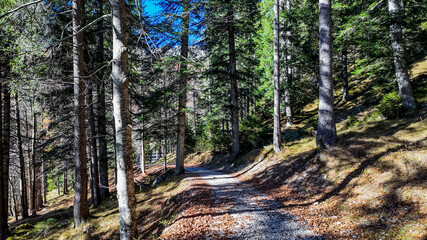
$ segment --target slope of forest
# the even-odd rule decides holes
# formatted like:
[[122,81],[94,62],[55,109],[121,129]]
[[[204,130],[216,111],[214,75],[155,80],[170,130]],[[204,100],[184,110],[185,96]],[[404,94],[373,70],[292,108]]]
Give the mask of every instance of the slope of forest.
[[[310,131],[313,113],[309,105],[303,111],[303,115],[293,127],[284,130],[285,150],[278,154],[274,153],[271,145],[249,151],[230,164],[228,155],[217,155],[212,152],[196,153],[189,155],[186,160],[186,166],[205,166],[230,173],[246,184],[250,184],[279,203],[283,209],[299,217],[300,221],[308,224],[310,230],[328,239],[425,239],[427,235],[427,108],[423,87],[414,89],[423,108],[398,119],[387,120],[377,113],[374,105],[367,105],[354,116],[354,109],[360,109],[365,102],[359,102],[357,95],[370,96],[369,83],[364,84],[354,83],[350,92],[354,98],[339,108],[337,115],[346,115],[337,125],[339,143],[334,147],[320,153],[316,147],[315,138]],[[10,223],[15,239],[116,239],[118,235],[118,216],[117,201],[112,197],[105,201],[96,209],[91,210],[92,219],[86,224],[76,229],[72,229],[72,195],[59,196],[54,189],[48,194],[49,204],[37,217]],[[202,191],[190,187],[184,177],[174,177],[159,185],[152,187],[153,180],[163,173],[163,167],[158,166],[148,167],[148,176],[141,176],[139,169],[135,169],[137,195],[138,229],[141,239],[155,239],[161,235],[162,230],[174,223],[178,213],[187,207],[188,202],[209,201],[209,189]],[[418,77],[426,74],[427,60],[414,65],[413,78],[422,81],[427,79]],[[110,175],[111,190],[114,191],[114,176],[112,171]],[[168,231],[168,239],[178,233]],[[202,228],[193,230],[191,234],[196,235]],[[167,163],[174,163],[174,158],[170,156]],[[205,205],[196,205],[198,212]]]

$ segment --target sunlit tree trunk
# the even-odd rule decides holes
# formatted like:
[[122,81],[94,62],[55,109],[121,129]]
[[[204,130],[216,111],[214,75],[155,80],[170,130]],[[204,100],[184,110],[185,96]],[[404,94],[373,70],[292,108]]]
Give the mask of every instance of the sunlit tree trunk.
[[331,0],[319,0],[319,61],[320,65],[319,76],[319,101],[318,124],[316,140],[317,146],[321,148],[328,148],[334,145],[336,141],[336,130],[334,108],[333,83],[332,74],[332,31],[331,8]]
[[182,29],[181,36],[181,58],[180,69],[179,92],[178,121],[178,141],[177,145],[176,166],[176,174],[178,175],[184,173],[185,143],[186,114],[185,111],[187,100],[187,89],[188,72],[187,74],[188,66],[188,50],[189,28],[189,18],[190,4],[189,0],[184,0],[183,3]]
[[[73,75],[74,81],[74,121],[75,155],[75,163],[74,206],[74,226],[77,227],[86,222],[89,218],[88,199],[87,201],[88,192],[87,188],[88,182],[87,166],[86,135],[86,124],[85,120],[86,116],[85,111],[85,84],[82,76],[84,76],[83,43],[83,33],[78,33],[73,38],[73,65],[74,71]],[[72,4],[73,12],[73,32],[76,33],[84,26],[84,0],[73,0]]]
[[[284,58],[284,62],[287,62],[283,72],[283,77],[282,77],[284,85],[284,98],[286,118],[286,127],[291,127],[293,124],[293,117],[292,106],[291,95],[292,73],[292,69],[291,62],[292,58],[291,45],[291,32],[290,28],[289,19],[286,19],[284,26],[286,30],[284,34],[285,51],[287,51],[283,53]],[[290,12],[291,8],[291,0],[280,0],[284,2],[284,7],[287,12]]]
[[402,98],[403,107],[407,109],[415,109],[416,107],[415,99],[413,95],[412,88],[410,82],[407,65],[405,59],[405,51],[403,43],[403,36],[402,27],[400,23],[403,17],[401,14],[401,8],[399,0],[388,0],[388,10],[390,15],[391,23],[390,27],[391,35],[391,40],[393,51],[395,70],[396,79],[398,84],[400,94]]
[[133,163],[131,158],[132,152],[131,126],[129,104],[129,87],[128,44],[129,33],[127,23],[126,0],[110,0],[112,12],[113,42],[113,54],[111,78],[113,82],[113,111],[115,123],[116,146],[117,156],[117,194],[119,206],[120,222],[120,238],[123,240],[132,240],[136,237],[136,208],[135,210],[136,201],[134,187]]
[[273,8],[274,12],[274,23],[273,21],[274,27],[273,39],[274,49],[274,71],[273,75],[274,95],[274,116],[273,139],[273,148],[276,153],[280,152],[283,149],[281,141],[281,119],[280,114],[281,116],[280,105],[280,38],[280,27],[279,14],[280,16],[279,7],[279,0],[274,0],[274,4]]

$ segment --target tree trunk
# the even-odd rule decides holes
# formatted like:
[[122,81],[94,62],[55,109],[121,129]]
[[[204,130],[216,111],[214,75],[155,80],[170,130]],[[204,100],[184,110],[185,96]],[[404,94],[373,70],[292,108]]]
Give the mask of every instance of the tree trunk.
[[[33,199],[33,187],[34,183],[33,178],[34,174],[33,173],[34,165],[32,159],[32,141],[28,141],[27,153],[28,159],[28,164],[27,168],[28,172],[28,183],[27,187],[28,187],[29,207],[29,214],[31,215],[35,215],[35,213],[34,209],[35,205]],[[26,110],[25,113],[25,119],[26,133],[26,138],[30,140],[31,139],[30,134],[30,124],[28,120],[28,115]]]
[[274,117],[273,140],[273,150],[277,153],[283,150],[281,139],[281,122],[280,99],[280,60],[279,62],[280,56],[280,24],[279,17],[280,13],[279,8],[279,0],[274,0],[274,34],[273,38],[274,46],[274,73],[273,77],[274,91]]
[[228,22],[228,36],[229,58],[229,80],[231,85],[230,92],[231,117],[232,137],[232,158],[235,159],[238,155],[240,150],[239,131],[239,117],[238,96],[237,73],[237,65],[235,43],[235,36],[234,1],[229,0],[228,13],[227,12]]
[[332,31],[331,8],[331,0],[319,0],[319,61],[320,65],[319,76],[319,101],[318,124],[316,140],[317,146],[320,148],[328,148],[332,146],[336,143],[336,130],[334,108],[333,83],[332,74]]
[[[5,203],[6,199],[7,199],[5,194],[4,196],[5,186],[6,184],[8,188],[8,185],[3,176],[1,176],[0,179],[0,189],[2,193],[1,195],[0,193],[0,240],[4,240],[7,238],[8,226],[8,213],[7,202]],[[2,99],[1,92],[2,84],[0,84],[0,144],[0,173],[3,174],[4,172],[3,144],[2,135],[3,131],[2,108],[2,104],[3,100]]]
[[68,194],[68,182],[67,169],[65,168],[63,172],[63,193],[64,195]]
[[46,161],[42,160],[41,165],[41,187],[42,203],[45,204],[47,203],[46,194],[47,196],[47,188],[46,175],[46,171],[45,162]]
[[5,185],[4,192],[6,208],[7,210],[7,205],[9,193],[8,194],[9,187],[8,189],[9,176],[10,154],[10,139],[11,131],[10,127],[11,111],[11,107],[10,88],[8,84],[4,84],[2,89],[3,91],[3,105],[4,103],[3,111],[4,115],[3,116],[3,130],[2,128],[3,136],[2,140],[3,150],[3,171],[2,173],[4,177],[4,183]]
[[342,64],[341,75],[343,87],[343,97],[342,99],[344,103],[348,101],[349,99],[349,95],[348,76],[348,71],[347,66],[348,62],[347,57],[348,55],[346,47],[345,46],[342,50],[341,55],[341,60]]
[[129,104],[129,94],[128,90],[129,86],[128,45],[129,32],[127,25],[126,0],[110,0],[112,12],[113,40],[113,56],[111,78],[113,82],[113,111],[115,122],[116,148],[117,154],[117,194],[119,206],[120,222],[120,238],[124,240],[136,238],[136,211],[135,207],[136,203],[134,184],[133,164],[131,156],[132,152],[131,126]]
[[20,113],[19,106],[18,95],[19,94],[15,93],[16,117],[17,136],[18,144],[18,148],[20,163],[20,167],[21,195],[21,209],[22,213],[21,214],[23,218],[27,218],[28,216],[28,202],[27,191],[26,174],[24,155],[22,147],[23,143],[22,142],[21,132]]
[[402,98],[403,107],[407,109],[416,109],[416,105],[411,86],[408,71],[407,65],[405,59],[405,52],[403,44],[403,34],[402,30],[401,21],[403,17],[401,14],[401,8],[399,0],[388,0],[388,10],[390,15],[391,23],[390,27],[391,35],[391,40],[393,51],[396,78],[398,85],[400,94]]
[[[89,212],[87,198],[88,193],[87,187],[88,183],[86,142],[85,103],[85,84],[82,78],[84,76],[83,43],[83,32],[76,34],[73,38],[73,65],[74,71],[73,75],[74,79],[74,127],[75,149],[75,156],[76,162],[75,166],[74,203],[74,227],[77,227],[86,222],[89,217]],[[73,0],[72,4],[73,10],[73,32],[76,33],[84,26],[84,0]]]
[[145,134],[141,133],[141,153],[140,166],[142,174],[144,175],[146,174],[145,169],[145,150],[144,139],[144,135]]
[[[286,127],[291,127],[293,124],[293,115],[292,108],[291,95],[290,90],[291,92],[292,76],[292,69],[291,62],[292,58],[291,47],[291,32],[290,28],[289,19],[287,21],[284,25],[286,29],[284,36],[285,42],[284,40],[285,45],[286,53],[283,54],[284,58],[284,62],[286,62],[286,65],[284,69],[282,78],[285,85],[284,88],[284,97],[286,117]],[[285,0],[284,5],[286,12],[290,12],[291,8],[291,4],[290,0]]]
[[95,123],[95,119],[93,107],[93,87],[94,83],[89,83],[87,90],[87,107],[88,129],[89,149],[91,152],[91,165],[90,169],[91,173],[91,178],[90,183],[91,181],[92,196],[91,196],[93,207],[97,208],[101,202],[100,190],[99,185],[98,159],[97,147],[96,134]]
[[177,145],[176,166],[176,175],[183,174],[184,172],[185,145],[186,116],[185,110],[187,101],[187,84],[188,76],[187,72],[188,66],[188,51],[189,29],[189,18],[190,4],[189,0],[185,0],[183,8],[182,24],[181,41],[181,51],[180,53],[181,57],[180,68],[179,91],[178,121],[178,141]]
[[34,100],[32,104],[33,112],[33,120],[32,141],[32,148],[31,146],[32,152],[32,167],[33,173],[32,196],[31,201],[32,199],[32,204],[33,210],[32,215],[36,215],[37,209],[39,209],[37,200],[38,198],[39,186],[38,182],[39,178],[39,171],[37,155],[37,140],[36,142],[37,134],[37,118],[35,109],[35,105]]
[[[103,73],[98,74],[97,97],[97,110],[99,142],[99,171],[100,183],[101,187],[100,189],[101,199],[105,199],[109,194],[108,167],[107,144],[107,127],[105,95],[105,81],[103,77]],[[104,36],[102,31],[103,29],[103,21],[99,21],[97,24],[96,47],[96,51],[95,56],[99,67],[101,67],[104,61]],[[97,13],[98,17],[101,17],[103,13],[103,0],[96,1],[97,7]]]
[[58,172],[57,179],[57,187],[58,185],[57,191],[59,197],[60,195],[60,191],[61,187],[59,186],[61,186],[60,175]]

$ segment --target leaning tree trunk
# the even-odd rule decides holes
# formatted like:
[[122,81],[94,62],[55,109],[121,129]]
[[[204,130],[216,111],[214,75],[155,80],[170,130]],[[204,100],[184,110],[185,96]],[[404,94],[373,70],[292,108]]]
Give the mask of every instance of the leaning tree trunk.
[[[74,94],[74,130],[75,152],[76,163],[75,161],[74,208],[74,226],[77,227],[86,222],[89,217],[88,200],[87,201],[88,192],[87,187],[88,183],[87,164],[86,156],[87,154],[86,147],[85,98],[85,84],[83,79],[84,73],[83,44],[83,35],[81,31],[73,37],[73,62]],[[84,26],[84,0],[73,0],[72,4],[73,10],[73,32],[76,33]]]
[[273,147],[275,152],[278,153],[283,149],[281,141],[281,129],[280,114],[281,116],[280,107],[280,61],[279,63],[280,55],[280,33],[279,24],[280,26],[279,17],[280,13],[279,12],[279,0],[274,0],[274,33],[273,37],[274,47],[274,73],[273,77],[274,91],[274,117],[273,140]]
[[405,59],[405,52],[403,44],[403,35],[402,28],[400,23],[402,18],[400,2],[397,0],[388,0],[388,8],[390,16],[391,22],[390,28],[391,34],[391,39],[393,51],[395,70],[396,79],[398,84],[400,94],[402,98],[403,107],[407,109],[415,109],[416,105],[411,86],[409,77],[408,70]]
[[334,145],[336,141],[336,130],[334,108],[333,83],[332,74],[332,31],[331,8],[331,0],[319,0],[319,62],[320,66],[319,75],[319,101],[318,124],[316,140],[317,146],[321,148],[328,148]]
[[95,123],[95,119],[93,107],[93,87],[94,83],[89,83],[87,90],[87,107],[88,125],[88,129],[89,149],[91,152],[91,164],[90,168],[91,174],[91,180],[90,180],[92,192],[92,203],[94,208],[97,208],[101,202],[99,183],[98,159],[97,147],[96,134]]
[[9,178],[10,153],[10,130],[11,108],[10,87],[8,84],[4,84],[3,89],[3,102],[4,106],[3,111],[3,127],[2,131],[3,133],[3,137],[1,142],[3,146],[3,172],[0,172],[4,178],[4,192],[6,208],[7,207],[9,192],[8,184]]
[[133,164],[131,156],[132,152],[131,126],[129,104],[129,87],[128,44],[129,33],[127,23],[126,0],[110,0],[112,12],[113,40],[113,54],[111,78],[113,82],[113,111],[115,123],[116,146],[117,158],[117,194],[119,206],[120,222],[120,238],[124,240],[136,238],[136,211],[135,207],[136,203],[134,184]]
[[[2,192],[2,194],[0,194],[0,240],[4,240],[8,237],[6,235],[8,231],[8,213],[7,202],[5,203],[6,199],[6,195],[3,194],[6,184],[8,188],[8,186],[7,181],[5,184],[5,179],[2,175],[0,178],[0,189]],[[3,150],[2,137],[2,130],[3,126],[2,117],[2,103],[1,90],[2,84],[0,84],[0,173],[4,172]]]
[[229,58],[229,79],[231,87],[230,90],[231,119],[232,135],[232,156],[234,160],[238,155],[240,150],[239,131],[239,117],[238,96],[237,73],[237,65],[235,43],[235,35],[234,2],[231,0],[229,2],[227,17],[228,24],[228,36]]
[[25,170],[25,164],[24,155],[22,147],[23,146],[21,134],[20,112],[19,107],[18,95],[19,94],[15,93],[16,117],[17,140],[18,146],[18,151],[20,163],[20,175],[21,187],[21,214],[23,218],[27,218],[28,216],[28,205],[27,186]]
[[187,82],[188,76],[187,72],[188,66],[188,51],[189,29],[189,16],[190,4],[189,0],[185,0],[184,3],[182,23],[183,24],[181,36],[181,56],[180,69],[179,92],[178,120],[178,138],[176,158],[176,175],[183,174],[184,172],[185,144],[186,116],[185,110],[187,101]]

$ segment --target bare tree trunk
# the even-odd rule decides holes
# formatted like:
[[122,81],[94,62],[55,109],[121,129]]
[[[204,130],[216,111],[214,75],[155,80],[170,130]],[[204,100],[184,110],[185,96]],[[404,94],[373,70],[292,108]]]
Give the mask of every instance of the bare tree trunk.
[[336,129],[334,109],[333,82],[332,75],[332,31],[331,8],[331,0],[319,0],[319,60],[320,66],[319,75],[319,103],[318,124],[316,140],[317,146],[321,148],[328,148],[332,146],[336,143]]
[[235,28],[234,5],[234,1],[229,0],[228,5],[227,22],[228,20],[228,36],[229,58],[229,80],[231,85],[230,92],[231,117],[232,137],[232,158],[235,159],[238,155],[240,150],[239,131],[239,115],[238,96],[237,73],[237,65],[235,43]]
[[47,191],[46,174],[45,162],[46,161],[42,160],[41,165],[41,187],[42,203],[45,204],[47,203],[46,194],[47,196]]
[[17,220],[18,222],[18,214],[19,216],[17,202],[16,198],[14,185],[13,185],[11,180],[9,179],[10,190],[11,196],[11,200],[13,203],[13,209],[16,222]]
[[60,179],[60,175],[58,172],[57,179],[57,187],[58,185],[57,191],[59,197],[60,195],[61,183]]
[[[103,78],[103,72],[98,76],[97,97],[97,116],[98,120],[99,148],[99,171],[100,183],[101,187],[100,189],[101,199],[105,199],[109,194],[108,167],[107,144],[107,128],[105,94],[105,81]],[[96,60],[100,67],[103,63],[104,59],[104,36],[102,31],[103,27],[103,21],[99,21],[97,24],[97,28],[98,32],[96,35]],[[103,13],[103,0],[97,0],[96,3],[97,13],[98,17],[101,17]]]
[[[88,202],[87,200],[88,192],[87,187],[88,183],[86,142],[85,103],[85,84],[82,78],[84,76],[83,33],[78,33],[73,38],[73,44],[74,92],[74,113],[75,117],[74,121],[75,153],[76,162],[75,166],[74,203],[74,227],[77,227],[84,223],[88,220],[89,216]],[[84,26],[84,0],[72,0],[73,14],[73,32],[76,33]]]
[[341,62],[342,64],[341,75],[343,86],[343,97],[342,99],[344,103],[348,101],[349,99],[349,93],[348,78],[348,74],[347,63],[348,65],[347,56],[347,49],[345,46],[342,50],[341,55]]
[[407,65],[405,59],[405,52],[403,44],[403,36],[402,27],[400,23],[402,18],[400,2],[397,0],[388,0],[388,9],[390,16],[392,22],[390,26],[392,47],[393,49],[394,62],[396,75],[396,79],[398,84],[400,94],[402,98],[403,107],[407,109],[416,109],[416,105],[411,86],[408,71]]
[[32,177],[32,198],[31,196],[32,204],[31,203],[32,207],[33,210],[32,215],[36,215],[37,209],[37,197],[38,197],[37,193],[38,187],[37,183],[39,172],[38,174],[39,168],[37,165],[38,164],[37,155],[37,150],[36,152],[37,144],[37,140],[36,142],[37,134],[37,119],[34,100],[33,99],[32,107],[33,119],[32,140],[32,148],[31,146],[32,151],[32,155],[31,157],[33,174]]
[[87,107],[88,129],[89,149],[91,153],[91,163],[90,168],[91,174],[91,178],[90,183],[91,181],[92,196],[91,196],[93,207],[97,208],[101,202],[100,190],[99,185],[98,159],[97,147],[96,134],[95,123],[95,119],[93,107],[93,87],[94,83],[89,83],[87,90]]
[[[291,93],[290,93],[292,81],[292,69],[291,62],[292,58],[291,45],[291,32],[290,28],[289,19],[288,19],[284,26],[286,29],[284,37],[285,39],[285,44],[286,52],[283,56],[286,63],[285,71],[283,73],[283,81],[285,85],[284,90],[284,97],[286,117],[286,127],[291,127],[293,124],[293,117],[291,97]],[[291,4],[290,0],[285,0],[285,10],[290,13],[291,8]]]
[[113,40],[113,56],[111,78],[113,82],[113,111],[115,122],[116,148],[117,154],[117,194],[119,206],[120,222],[120,238],[123,240],[131,240],[136,238],[136,211],[135,207],[136,203],[134,184],[133,163],[131,158],[132,152],[131,126],[129,104],[129,94],[128,90],[129,86],[128,45],[129,31],[127,25],[126,0],[110,0],[112,12]]
[[188,51],[189,29],[189,18],[190,4],[189,0],[184,0],[183,14],[182,19],[181,48],[180,72],[179,89],[179,95],[178,118],[178,141],[177,145],[176,166],[176,175],[183,174],[184,172],[185,144],[186,117],[185,111],[187,100],[187,84],[188,76],[187,72],[188,66]]
[[281,122],[280,99],[280,41],[280,22],[279,17],[280,13],[279,8],[279,0],[274,0],[274,35],[273,39],[274,45],[274,74],[273,78],[274,90],[274,116],[273,139],[273,150],[277,153],[283,150],[281,139]]
[[[33,194],[33,170],[32,151],[32,142],[33,141],[28,141],[27,149],[28,165],[26,169],[27,169],[28,173],[28,180],[27,184],[29,201],[29,214],[31,215],[35,215],[34,209]],[[26,110],[25,113],[25,119],[26,133],[26,137],[28,140],[32,139],[30,137],[30,124],[28,120],[28,115]]]
[[18,144],[18,148],[20,163],[20,167],[21,195],[21,208],[22,214],[21,214],[23,218],[27,218],[28,216],[28,201],[27,192],[26,173],[24,155],[22,147],[23,145],[22,141],[21,132],[20,114],[19,105],[18,95],[19,94],[15,93],[16,117],[17,136]]
[[10,139],[11,131],[10,127],[11,111],[11,107],[10,88],[8,84],[4,84],[2,89],[3,91],[3,102],[4,106],[3,111],[4,115],[3,116],[3,130],[2,128],[3,136],[2,140],[3,150],[3,172],[0,172],[2,175],[3,173],[5,187],[4,192],[6,208],[7,208],[8,197],[9,195],[8,190],[9,190],[8,186],[9,176],[10,154]]
[[145,169],[145,150],[144,139],[144,135],[145,134],[141,133],[141,153],[140,166],[142,174],[144,175],[146,174]]
[[[7,238],[8,226],[8,212],[7,203],[5,203],[6,197],[4,194],[5,185],[7,185],[7,181],[5,184],[5,179],[2,175],[0,178],[0,189],[2,194],[0,194],[0,240],[4,240]],[[2,84],[0,84],[0,144],[0,173],[3,174],[4,172],[3,146],[2,135],[3,122],[2,115],[2,107],[3,101],[1,92]]]

